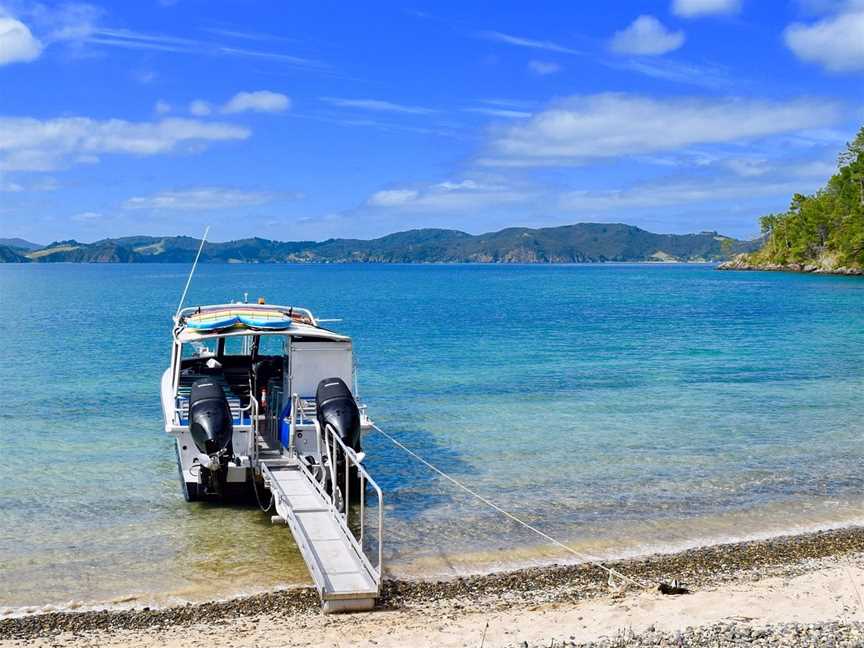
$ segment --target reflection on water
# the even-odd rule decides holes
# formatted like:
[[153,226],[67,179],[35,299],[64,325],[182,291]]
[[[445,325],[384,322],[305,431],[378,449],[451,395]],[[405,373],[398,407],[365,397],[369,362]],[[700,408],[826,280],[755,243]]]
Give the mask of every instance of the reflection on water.
[[[191,302],[222,302],[249,293],[310,307],[324,317],[344,317],[336,328],[355,337],[362,392],[374,419],[410,447],[522,518],[588,553],[604,557],[782,531],[857,522],[862,513],[861,422],[864,418],[864,281],[850,278],[718,272],[706,267],[583,266],[549,267],[441,266],[202,266],[192,287]],[[287,530],[253,507],[186,504],[179,493],[172,440],[161,431],[158,384],[169,354],[171,314],[188,269],[184,266],[0,266],[0,316],[6,325],[0,356],[0,585],[0,607],[91,601],[161,602],[218,597],[308,581],[307,571]],[[370,470],[385,492],[387,566],[393,575],[447,573],[565,559],[526,531],[502,519],[373,434],[364,440]]]

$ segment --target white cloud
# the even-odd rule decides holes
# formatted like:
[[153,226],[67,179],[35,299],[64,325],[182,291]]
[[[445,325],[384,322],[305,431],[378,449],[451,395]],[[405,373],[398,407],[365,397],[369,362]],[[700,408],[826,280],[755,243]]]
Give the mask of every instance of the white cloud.
[[204,187],[185,190],[165,191],[149,196],[129,198],[123,205],[124,209],[134,210],[143,209],[189,211],[198,211],[255,206],[270,202],[275,198],[274,194],[267,192],[246,191],[221,187]]
[[23,192],[48,192],[57,190],[61,187],[54,178],[48,177],[31,182],[6,180],[0,175],[0,192],[16,193]]
[[422,107],[398,104],[387,101],[374,99],[351,99],[328,97],[320,97],[324,102],[337,107],[352,108],[377,112],[381,112],[411,114],[430,114],[438,111],[433,109]]
[[38,58],[42,51],[42,43],[33,36],[29,28],[23,23],[11,17],[2,14],[2,8],[0,8],[0,65],[18,62],[29,62]]
[[430,185],[421,189],[396,189],[380,191],[372,195],[367,202],[367,206],[378,207],[408,209],[415,211],[429,211],[456,212],[466,210],[476,210],[498,205],[521,202],[529,199],[535,194],[519,189],[510,188],[504,185],[479,182],[472,179],[465,179],[460,181],[446,181]]
[[624,30],[616,32],[610,42],[610,49],[614,52],[621,54],[648,55],[661,55],[680,48],[685,40],[685,34],[681,31],[674,32],[665,27],[661,22],[651,15],[641,15]]
[[469,108],[464,108],[463,111],[496,117],[509,118],[525,118],[529,117],[533,114],[525,111],[502,108],[471,107]]
[[143,85],[149,84],[155,80],[157,76],[156,72],[151,69],[140,69],[131,73],[131,78],[137,82]]
[[39,4],[32,5],[31,13],[35,22],[45,33],[46,43],[65,42],[79,42],[89,36],[95,31],[98,20],[105,11],[100,8],[89,4],[78,2],[66,2],[49,7]]
[[[635,58],[630,60],[620,61],[606,61],[605,65],[617,69],[625,69],[654,78],[690,85],[715,89],[728,87],[733,85],[733,80],[727,68],[711,64],[698,64],[676,61],[660,58],[649,59],[645,58]],[[736,76],[735,80],[740,82],[740,76]]]
[[199,99],[192,101],[189,105],[189,111],[192,115],[201,117],[210,115],[212,112],[212,108],[208,102]]
[[83,117],[71,117],[42,120],[27,118],[0,118],[0,171],[45,171],[76,163],[95,162],[101,154],[128,154],[144,156],[168,153],[185,144],[199,144],[212,141],[245,140],[252,134],[248,129],[231,124],[217,122],[207,123],[190,119],[168,118],[152,122],[131,122],[119,119],[95,120]]
[[795,23],[787,27],[784,33],[785,43],[799,58],[805,61],[819,64],[832,71],[864,71],[864,7],[858,5],[854,10],[830,16],[811,24]]
[[736,13],[740,10],[741,0],[673,0],[671,9],[673,13],[681,17],[689,18],[710,15],[719,15]]
[[755,158],[733,158],[725,161],[725,165],[735,174],[744,177],[757,177],[767,174],[772,169],[767,160]]
[[160,100],[155,103],[154,110],[157,114],[165,114],[171,112],[172,106],[167,102],[163,100]]
[[611,93],[573,97],[557,103],[521,123],[495,126],[491,132],[490,157],[480,161],[488,165],[513,166],[552,165],[590,159],[638,155],[680,149],[693,145],[730,142],[825,126],[836,119],[840,112],[836,104],[823,100],[801,100],[782,102],[734,99],[677,98],[659,99],[641,96]]
[[614,211],[627,209],[654,208],[726,200],[774,197],[785,199],[802,188],[799,182],[782,182],[746,181],[735,182],[726,181],[682,182],[634,186],[626,189],[605,191],[581,190],[565,192],[559,198],[559,206],[561,210],[580,212]]
[[85,223],[97,221],[102,219],[103,215],[101,213],[90,211],[86,211],[84,212],[78,213],[72,216],[72,220],[79,222]]
[[290,109],[291,105],[291,101],[286,95],[269,91],[263,90],[262,91],[246,92],[241,92],[235,95],[222,107],[221,112],[231,114],[250,111],[255,112],[283,112]]
[[330,67],[322,62],[277,52],[234,47],[224,45],[217,42],[204,41],[182,37],[133,31],[128,29],[106,28],[96,28],[81,41],[93,45],[184,54],[216,56],[221,57],[241,57],[271,60],[300,68],[317,69],[325,69]]
[[551,41],[543,40],[539,40],[493,31],[485,31],[477,34],[480,38],[526,48],[536,49],[581,56],[582,52],[559,44]]
[[7,181],[0,179],[0,192],[9,193],[17,193],[25,191],[25,188],[21,184],[11,181]]
[[403,205],[412,201],[418,197],[419,192],[415,190],[403,189],[396,189],[392,190],[384,190],[376,192],[368,199],[367,204],[371,206],[384,207],[390,207]]
[[560,71],[561,67],[558,63],[535,60],[531,60],[528,64],[529,70],[541,76],[550,75]]
[[837,163],[824,161],[811,161],[796,165],[792,169],[793,173],[801,177],[812,177],[821,178],[826,180],[837,172]]

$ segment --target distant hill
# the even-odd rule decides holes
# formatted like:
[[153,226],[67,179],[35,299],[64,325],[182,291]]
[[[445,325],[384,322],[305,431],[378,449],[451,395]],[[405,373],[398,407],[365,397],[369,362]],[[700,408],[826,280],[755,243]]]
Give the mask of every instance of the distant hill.
[[0,263],[27,263],[31,260],[22,254],[23,250],[19,248],[15,248],[7,245],[0,245]]
[[0,238],[0,246],[14,248],[29,251],[38,249],[44,247],[40,244],[38,244],[19,238]]
[[[510,228],[486,234],[472,235],[457,230],[427,229],[405,231],[370,240],[348,239],[331,239],[324,241],[281,242],[258,238],[206,244],[200,261],[222,263],[535,263],[681,261],[686,262],[721,261],[737,254],[758,249],[758,242],[740,241],[711,232],[684,235],[656,234],[629,225],[585,223],[551,228]],[[115,263],[192,262],[200,241],[190,237],[156,237],[134,236],[86,243],[71,240],[55,242],[27,253],[27,258],[34,262],[84,262]]]

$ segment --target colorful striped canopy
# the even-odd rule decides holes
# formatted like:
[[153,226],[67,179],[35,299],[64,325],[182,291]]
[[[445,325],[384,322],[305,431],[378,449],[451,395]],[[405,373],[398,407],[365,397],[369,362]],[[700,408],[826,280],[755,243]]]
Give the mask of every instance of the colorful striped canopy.
[[200,333],[247,328],[251,330],[282,330],[290,328],[293,324],[293,320],[280,310],[268,310],[257,308],[245,308],[239,305],[238,307],[207,311],[188,316],[185,321],[186,328]]

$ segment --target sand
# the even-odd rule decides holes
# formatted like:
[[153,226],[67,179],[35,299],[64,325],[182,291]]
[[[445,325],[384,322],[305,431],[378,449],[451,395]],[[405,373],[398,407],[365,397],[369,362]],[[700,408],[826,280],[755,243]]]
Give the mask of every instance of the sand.
[[[780,624],[838,622],[848,625],[864,622],[864,551],[853,551],[864,534],[857,530],[714,547],[616,564],[620,569],[642,576],[672,565],[696,564],[691,576],[693,592],[676,597],[634,588],[615,592],[606,587],[586,588],[587,566],[554,568],[545,571],[555,575],[544,580],[543,573],[530,571],[458,581],[460,585],[403,584],[385,598],[385,607],[370,613],[324,616],[308,605],[308,596],[271,610],[240,606],[205,614],[203,619],[172,623],[170,613],[154,613],[154,624],[125,629],[122,614],[114,627],[95,627],[72,632],[58,624],[43,624],[38,632],[11,620],[0,621],[0,646],[51,646],[66,645],[128,647],[139,646],[325,646],[404,647],[523,646],[559,646],[648,631],[676,633],[688,627],[727,623],[753,628]],[[805,546],[804,555],[777,562],[768,548]],[[834,555],[818,556],[816,548],[835,547]],[[530,583],[531,587],[505,586],[509,583]],[[597,577],[591,583],[603,583],[606,579]]]

